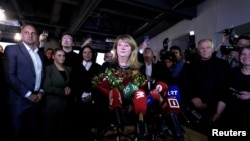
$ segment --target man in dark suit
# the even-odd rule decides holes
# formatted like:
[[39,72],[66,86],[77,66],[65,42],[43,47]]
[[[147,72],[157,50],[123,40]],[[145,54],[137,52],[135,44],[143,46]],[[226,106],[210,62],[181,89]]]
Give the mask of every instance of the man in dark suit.
[[42,82],[44,75],[44,58],[43,53],[39,51],[37,47],[38,39],[37,31],[34,26],[30,25],[24,25],[21,29],[21,35],[22,43],[14,45],[10,45],[5,48],[3,63],[4,63],[4,73],[6,77],[6,81],[8,86],[8,93],[6,101],[8,105],[10,120],[10,138],[15,141],[24,140],[32,140],[37,139],[38,125],[39,104],[42,99],[43,95]]

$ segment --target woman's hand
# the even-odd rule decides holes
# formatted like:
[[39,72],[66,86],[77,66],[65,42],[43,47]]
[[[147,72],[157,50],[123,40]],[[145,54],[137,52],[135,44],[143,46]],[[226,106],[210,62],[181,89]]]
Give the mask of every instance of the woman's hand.
[[196,97],[191,100],[191,101],[193,104],[195,108],[202,109],[206,108],[208,106],[206,104],[202,102],[202,100],[198,97]]
[[246,91],[241,91],[240,94],[235,94],[238,99],[245,100],[249,100],[250,98],[250,92]]
[[69,87],[65,87],[64,92],[65,90],[65,95],[68,96],[66,95],[70,95],[71,91],[71,88]]

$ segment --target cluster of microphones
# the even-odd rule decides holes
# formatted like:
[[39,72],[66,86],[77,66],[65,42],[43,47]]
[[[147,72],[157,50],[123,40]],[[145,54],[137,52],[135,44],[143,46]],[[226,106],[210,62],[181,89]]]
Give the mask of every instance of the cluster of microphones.
[[118,114],[117,115],[118,124],[121,124],[121,119],[119,116],[119,114],[121,110],[123,101],[122,100],[123,98],[132,100],[134,105],[134,112],[137,116],[138,114],[137,134],[138,138],[147,138],[148,136],[147,125],[144,120],[144,117],[147,113],[147,107],[151,106],[152,104],[159,103],[161,109],[160,110],[164,113],[162,114],[167,115],[171,117],[174,128],[175,132],[174,130],[175,135],[179,141],[184,141],[183,136],[182,132],[183,132],[178,121],[177,116],[180,112],[180,107],[179,103],[180,97],[179,91],[177,86],[169,86],[165,83],[160,81],[156,83],[155,84],[155,88],[148,93],[148,94],[143,90],[139,88],[135,85],[131,83],[127,85],[124,89],[122,95],[119,90],[115,88],[110,91],[109,96],[109,104],[110,110],[114,111]]

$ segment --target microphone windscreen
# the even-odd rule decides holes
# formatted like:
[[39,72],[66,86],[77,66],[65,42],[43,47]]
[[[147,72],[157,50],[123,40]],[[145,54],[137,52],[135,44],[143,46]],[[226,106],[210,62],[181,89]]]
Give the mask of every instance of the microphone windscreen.
[[154,104],[154,99],[151,94],[148,94],[147,97],[147,105],[150,106]]
[[167,91],[168,96],[167,94],[168,98],[172,98],[170,97],[175,98],[179,101],[177,102],[180,102],[180,92],[178,86],[174,85],[168,87],[168,93]]
[[136,114],[143,113],[143,115],[145,115],[147,110],[147,100],[146,95],[144,91],[139,89],[140,90],[135,91],[133,99],[134,105],[134,110]]
[[122,106],[122,98],[120,93],[118,89],[116,88],[114,88],[110,90],[109,97],[109,106],[110,110],[114,110],[116,108],[121,108]]
[[124,98],[128,99],[132,98],[132,96],[137,89],[138,91],[138,87],[132,83],[130,83],[126,86],[125,87],[123,90],[123,92]]
[[175,98],[167,98],[166,97],[165,102],[162,106],[162,107],[167,115],[171,113],[176,113],[176,114],[180,113],[180,106],[178,100]]
[[159,81],[155,84],[155,88],[162,96],[163,97],[167,96],[166,95],[166,93],[168,89],[168,85],[165,83],[161,81]]
[[154,90],[150,90],[149,96],[150,94],[152,96],[154,100],[159,101],[160,101],[161,97],[161,95],[157,92],[159,91]]
[[110,90],[98,85],[98,86],[95,87],[101,92],[107,96],[109,96],[109,94]]

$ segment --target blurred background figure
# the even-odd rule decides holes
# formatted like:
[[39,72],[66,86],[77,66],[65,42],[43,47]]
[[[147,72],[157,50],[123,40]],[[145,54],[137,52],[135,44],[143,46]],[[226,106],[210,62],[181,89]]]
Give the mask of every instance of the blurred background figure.
[[47,48],[45,52],[45,57],[46,55],[45,60],[45,64],[46,66],[52,64],[53,64],[54,60],[53,60],[52,56],[54,53],[54,49],[52,48]]
[[110,62],[112,60],[113,56],[112,51],[109,51],[105,53],[104,58],[105,63],[106,62]]

